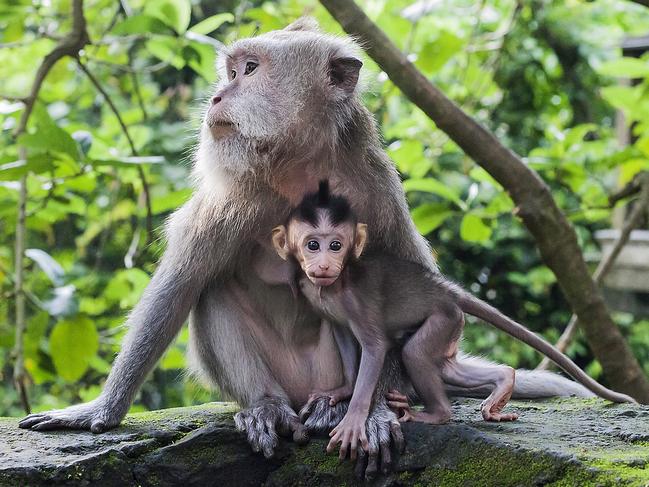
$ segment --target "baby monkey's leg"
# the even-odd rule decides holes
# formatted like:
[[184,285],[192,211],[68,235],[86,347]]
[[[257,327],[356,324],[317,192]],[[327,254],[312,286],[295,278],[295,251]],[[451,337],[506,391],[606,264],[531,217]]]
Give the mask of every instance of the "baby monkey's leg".
[[450,403],[446,394],[442,377],[443,370],[446,361],[457,353],[457,343],[461,335],[464,319],[461,310],[454,305],[441,303],[403,347],[402,355],[403,361],[414,387],[424,404],[425,408],[424,412],[411,411],[408,416],[409,420],[434,424],[442,424],[448,422],[451,417]]
[[488,387],[492,388],[492,392],[482,404],[481,409],[483,417],[486,421],[512,421],[518,419],[518,414],[501,412],[511,397],[513,391],[515,379],[515,370],[508,366],[486,364],[482,361],[473,365],[470,356],[459,361],[455,355],[451,360],[447,361],[442,370],[443,380],[448,384],[469,389]]

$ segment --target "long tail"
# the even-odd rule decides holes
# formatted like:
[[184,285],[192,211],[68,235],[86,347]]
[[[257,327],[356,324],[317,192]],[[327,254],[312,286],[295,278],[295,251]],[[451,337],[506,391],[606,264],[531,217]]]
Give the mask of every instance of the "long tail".
[[615,402],[627,402],[636,403],[634,399],[627,395],[613,391],[603,386],[590,377],[569,358],[548,342],[518,323],[512,320],[493,307],[483,301],[464,291],[459,291],[458,304],[464,312],[481,319],[504,331],[513,337],[527,344],[546,356],[577,381],[602,398]]

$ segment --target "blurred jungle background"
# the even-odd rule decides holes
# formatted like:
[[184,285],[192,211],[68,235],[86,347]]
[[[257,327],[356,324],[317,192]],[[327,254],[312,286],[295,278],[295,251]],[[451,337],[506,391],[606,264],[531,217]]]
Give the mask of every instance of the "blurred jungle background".
[[[215,52],[222,43],[283,27],[304,13],[316,17],[324,31],[342,33],[342,28],[316,0],[249,1],[163,0],[85,0],[84,11],[88,36],[81,50],[67,54],[53,65],[36,93],[32,92],[40,65],[73,28],[71,0],[2,0],[0,10],[0,415],[22,415],[27,404],[34,410],[57,408],[97,397],[124,334],[124,319],[146,286],[164,247],[161,230],[166,217],[191,195],[189,172],[203,105],[215,81]],[[649,245],[647,213],[636,215],[649,185],[644,175],[649,171],[649,37],[649,9],[631,1],[376,0],[359,3],[365,12],[440,90],[516,152],[550,186],[553,197],[576,230],[585,257],[593,271],[624,228],[633,229],[602,285],[611,314],[645,373],[649,375]],[[368,56],[363,69],[366,90],[363,98],[380,125],[386,147],[402,175],[417,227],[431,242],[444,273],[555,343],[571,318],[570,307],[505,190],[413,105]],[[132,409],[141,410],[192,404],[220,398],[218,391],[208,391],[184,376],[186,327],[144,385]],[[535,352],[489,327],[468,322],[464,349],[516,367],[535,368],[542,359]],[[566,351],[594,377],[607,383],[600,365],[578,332]],[[24,248],[24,258],[15,262],[16,248]],[[26,123],[22,118],[29,103],[34,105]]]

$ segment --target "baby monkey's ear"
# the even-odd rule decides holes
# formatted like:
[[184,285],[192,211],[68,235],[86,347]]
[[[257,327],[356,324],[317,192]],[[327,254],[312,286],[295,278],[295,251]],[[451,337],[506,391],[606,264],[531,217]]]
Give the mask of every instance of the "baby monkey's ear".
[[367,225],[363,223],[357,223],[356,228],[353,252],[355,258],[358,259],[361,255],[364,249],[367,239]]
[[287,260],[290,252],[288,246],[286,228],[284,225],[279,225],[272,230],[272,242],[275,249],[277,253],[283,260]]

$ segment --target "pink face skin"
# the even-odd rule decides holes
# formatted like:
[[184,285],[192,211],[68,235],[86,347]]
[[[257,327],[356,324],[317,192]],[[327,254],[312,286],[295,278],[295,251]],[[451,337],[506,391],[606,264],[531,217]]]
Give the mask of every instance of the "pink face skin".
[[314,228],[308,223],[302,222],[295,222],[290,228],[289,233],[294,239],[292,243],[296,253],[302,269],[311,282],[317,286],[325,287],[334,283],[338,278],[344,266],[347,255],[352,247],[354,235],[354,225],[346,223],[339,226],[327,225]]
[[286,260],[291,253],[295,256],[305,274],[312,283],[320,288],[330,286],[336,282],[343,269],[350,252],[356,258],[360,257],[366,240],[366,225],[344,222],[338,225],[333,225],[328,218],[320,218],[316,227],[307,222],[292,220],[289,224],[287,230],[284,226],[276,227],[273,231],[273,243],[279,255]]

